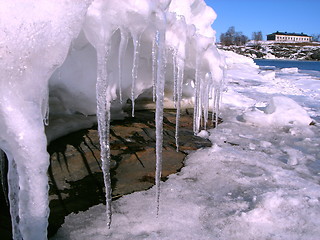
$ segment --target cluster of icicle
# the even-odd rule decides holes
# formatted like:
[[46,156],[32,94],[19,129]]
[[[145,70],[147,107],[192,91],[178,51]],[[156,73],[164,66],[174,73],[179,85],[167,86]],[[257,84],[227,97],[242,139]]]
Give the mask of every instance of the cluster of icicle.
[[[165,102],[169,99],[176,108],[176,144],[179,149],[179,118],[183,102],[194,102],[194,133],[198,132],[202,126],[206,127],[210,110],[216,119],[218,115],[221,83],[223,78],[223,65],[218,52],[214,45],[215,33],[210,27],[216,17],[214,11],[205,4],[203,0],[141,0],[137,1],[123,0],[85,0],[81,1],[63,0],[14,0],[10,1],[0,0],[0,82],[0,147],[5,153],[8,159],[8,173],[9,197],[14,239],[34,240],[45,239],[47,234],[48,202],[48,180],[46,174],[49,162],[46,145],[43,121],[48,115],[48,95],[56,94],[68,112],[80,112],[86,115],[96,113],[100,138],[102,167],[106,191],[106,204],[107,220],[109,227],[111,222],[111,198],[109,129],[113,111],[121,110],[126,104],[127,100],[131,99],[133,117],[135,108],[135,100],[143,93],[150,92],[149,100],[155,102],[156,140],[156,203],[159,211],[163,131],[163,110]],[[0,151],[1,169],[3,169],[4,156]],[[96,110],[92,110],[92,101],[96,101]]]

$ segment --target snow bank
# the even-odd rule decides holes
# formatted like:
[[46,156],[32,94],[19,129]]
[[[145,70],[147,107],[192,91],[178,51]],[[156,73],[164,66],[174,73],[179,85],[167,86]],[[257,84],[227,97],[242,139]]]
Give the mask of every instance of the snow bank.
[[259,67],[254,63],[253,59],[247,57],[236,53],[231,51],[224,51],[220,50],[221,53],[224,57],[228,68],[232,69],[237,68],[241,68],[242,65],[245,65],[249,67],[256,68],[258,69]]
[[294,100],[284,96],[277,96],[272,98],[266,107],[255,107],[250,111],[245,112],[242,116],[242,119],[246,122],[255,124],[261,126],[281,127],[299,125],[309,125],[313,122],[306,110],[303,108],[296,102]]
[[107,200],[108,224],[111,220],[111,195],[109,169],[109,150],[108,131],[111,117],[118,117],[123,114],[122,109],[128,108],[127,99],[131,100],[132,113],[134,117],[135,102],[137,98],[145,93],[150,93],[146,99],[150,102],[155,101],[157,129],[157,184],[158,194],[160,188],[162,137],[162,112],[164,101],[170,99],[177,110],[177,140],[179,125],[179,114],[182,100],[194,102],[194,131],[199,132],[201,119],[208,116],[209,100],[213,103],[213,111],[218,112],[221,82],[224,66],[219,53],[214,45],[215,33],[210,27],[216,17],[215,12],[205,4],[203,0],[189,0],[185,1],[171,0],[116,1],[92,0],[79,1],[65,0],[52,1],[46,0],[16,0],[10,1],[0,0],[0,92],[0,148],[4,150],[9,160],[9,193],[14,239],[45,239],[48,213],[47,188],[48,190],[46,171],[49,164],[43,122],[48,120],[48,101],[50,105],[50,118],[56,131],[47,130],[49,140],[60,135],[69,127],[77,128],[90,124],[91,120],[75,124],[72,116],[97,114]]
[[281,72],[286,73],[297,73],[299,69],[295,67],[291,67],[293,68],[281,68]]
[[261,71],[259,74],[263,75],[265,79],[267,79],[271,81],[275,79],[276,77],[276,73],[275,71],[271,71],[267,70],[268,71]]
[[265,59],[276,59],[276,56],[269,52],[268,52],[265,57]]

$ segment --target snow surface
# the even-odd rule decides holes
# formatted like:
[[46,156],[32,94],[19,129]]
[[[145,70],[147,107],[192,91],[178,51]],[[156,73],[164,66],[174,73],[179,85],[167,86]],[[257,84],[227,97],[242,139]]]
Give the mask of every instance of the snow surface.
[[[155,188],[125,196],[113,203],[113,222],[110,229],[105,228],[104,205],[95,206],[87,211],[67,216],[65,223],[53,239],[151,239],[183,239],[256,240],[261,239],[280,240],[318,240],[320,235],[320,136],[319,117],[320,83],[319,78],[303,73],[265,68],[259,69],[251,60],[229,52],[220,52],[227,58],[228,66],[226,73],[226,86],[223,93],[221,115],[223,122],[216,128],[206,131],[202,131],[197,135],[211,139],[213,147],[198,150],[188,155],[183,169],[179,173],[171,175],[167,181],[162,184],[160,212],[156,216],[156,204],[154,200]],[[253,111],[261,111],[254,118],[246,119]],[[309,125],[311,119],[314,125]],[[268,118],[273,115],[272,121]]]

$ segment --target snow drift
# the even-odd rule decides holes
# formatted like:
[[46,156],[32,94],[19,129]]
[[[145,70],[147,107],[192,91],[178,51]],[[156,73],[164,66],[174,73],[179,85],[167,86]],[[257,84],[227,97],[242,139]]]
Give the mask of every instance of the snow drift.
[[[219,91],[223,74],[223,63],[214,45],[215,33],[210,27],[217,15],[201,0],[189,0],[185,1],[171,0],[116,1],[90,0],[77,1],[67,0],[14,0],[10,1],[0,0],[0,7],[0,144],[0,148],[6,153],[9,164],[8,180],[9,184],[9,197],[14,239],[45,239],[47,234],[48,201],[47,196],[48,187],[46,171],[49,163],[46,148],[47,143],[43,122],[47,123],[50,109],[50,119],[64,119],[59,121],[64,124],[55,137],[67,132],[63,126],[70,126],[66,120],[72,113],[82,117],[97,114],[100,137],[102,162],[106,188],[108,225],[111,220],[111,194],[109,170],[109,146],[108,135],[110,120],[113,116],[117,117],[127,105],[127,99],[131,100],[133,117],[136,99],[145,93],[147,100],[156,102],[157,142],[157,199],[159,199],[161,168],[162,133],[162,114],[164,101],[171,101],[177,109],[177,133],[179,126],[179,115],[182,99],[194,101],[194,131],[199,132],[201,118],[208,116],[209,99],[214,111],[218,110],[220,96]],[[76,129],[80,125],[72,123]]]
[[313,120],[310,117],[306,110],[297,103],[294,100],[284,96],[275,96],[269,102],[266,107],[255,107],[250,111],[245,112],[241,117],[246,122],[255,124],[259,126],[265,126],[282,127],[300,125],[304,125],[306,126],[311,124]]

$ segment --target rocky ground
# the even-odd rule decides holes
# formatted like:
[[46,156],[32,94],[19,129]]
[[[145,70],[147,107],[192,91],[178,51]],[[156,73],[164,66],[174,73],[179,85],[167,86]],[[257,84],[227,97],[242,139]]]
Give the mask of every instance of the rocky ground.
[[[47,147],[50,155],[49,181],[50,187],[50,203],[49,234],[52,235],[62,224],[65,216],[73,212],[83,211],[94,205],[104,202],[104,186],[99,157],[100,153],[99,140],[97,127],[81,130],[55,140]],[[148,189],[154,185],[155,159],[155,132],[154,111],[149,110],[135,111],[135,118],[129,117],[122,120],[112,121],[111,132],[111,146],[113,197],[115,199],[132,192]],[[180,147],[177,153],[175,143],[175,110],[166,110],[164,116],[163,174],[163,181],[170,174],[175,173],[182,168],[184,159],[188,152],[202,147],[211,146],[211,141],[193,135],[192,122],[193,115],[191,110],[186,110],[182,115],[180,121],[180,136],[179,141]],[[0,194],[1,213],[0,218],[0,235],[2,240],[10,239],[10,215],[3,194]]]
[[320,61],[320,43],[284,43],[274,42],[270,43],[266,42],[258,43],[251,42],[244,46],[224,46],[218,45],[219,48],[224,50],[236,52],[236,53],[252,58],[262,58],[271,59],[275,58],[280,59],[305,60]]

